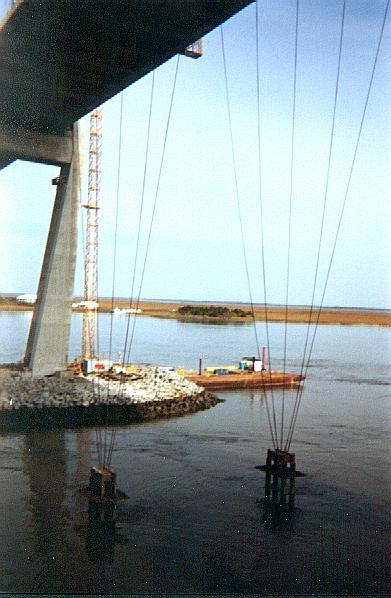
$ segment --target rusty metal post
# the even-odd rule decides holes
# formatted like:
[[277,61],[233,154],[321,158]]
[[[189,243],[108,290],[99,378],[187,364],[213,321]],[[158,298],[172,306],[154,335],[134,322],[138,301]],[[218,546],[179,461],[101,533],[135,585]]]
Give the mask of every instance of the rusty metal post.
[[262,371],[266,370],[266,347],[263,347],[262,350]]

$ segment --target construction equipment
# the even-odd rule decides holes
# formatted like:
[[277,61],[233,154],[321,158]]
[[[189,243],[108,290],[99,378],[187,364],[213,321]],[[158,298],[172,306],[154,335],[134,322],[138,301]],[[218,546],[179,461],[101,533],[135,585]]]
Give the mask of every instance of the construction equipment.
[[185,56],[196,59],[202,57],[203,53],[203,43],[202,39],[199,39],[192,44],[187,47],[186,48],[182,53]]
[[102,133],[102,111],[100,107],[91,112],[90,121],[89,153],[88,196],[88,202],[82,206],[87,210],[86,232],[85,236],[84,279],[84,300],[85,304],[83,316],[82,341],[81,355],[83,359],[92,359],[96,357],[95,339],[96,333],[98,301],[97,284],[98,227],[98,214],[100,194],[101,159]]

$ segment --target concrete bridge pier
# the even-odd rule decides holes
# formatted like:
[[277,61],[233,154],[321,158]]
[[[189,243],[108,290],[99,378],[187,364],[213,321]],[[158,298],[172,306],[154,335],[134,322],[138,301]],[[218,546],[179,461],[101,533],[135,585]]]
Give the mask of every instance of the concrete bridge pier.
[[69,162],[61,165],[60,174],[57,180],[57,189],[41,272],[37,294],[37,298],[27,344],[24,363],[32,372],[33,376],[49,375],[66,369],[70,328],[77,245],[77,219],[80,200],[80,175],[79,124],[75,123],[71,135],[72,142]]
[[30,330],[24,364],[31,369],[34,376],[49,374],[66,368],[76,248],[76,227],[80,178],[77,121],[89,112],[179,53],[213,29],[250,4],[254,0],[169,0],[152,2],[105,0],[103,9],[101,0],[82,2],[43,0],[22,0],[15,3],[0,22],[0,170],[19,159],[61,166],[62,183],[58,187],[38,290],[38,297]]

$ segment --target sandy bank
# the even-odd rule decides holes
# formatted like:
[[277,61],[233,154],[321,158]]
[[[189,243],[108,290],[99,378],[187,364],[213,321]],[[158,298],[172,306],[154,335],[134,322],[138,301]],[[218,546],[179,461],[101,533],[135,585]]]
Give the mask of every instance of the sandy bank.
[[[341,308],[322,308],[319,320],[319,324],[342,325],[359,325],[391,327],[391,311],[387,310],[346,309]],[[184,318],[178,315],[177,311],[180,306],[188,304],[184,302],[175,302],[141,301],[139,306],[142,311],[139,315],[169,319],[176,319],[187,322],[222,323],[247,323],[252,321],[251,315],[244,318],[238,317],[231,317],[224,319],[192,317],[188,316]],[[286,314],[284,307],[269,306],[266,311],[261,305],[254,308],[256,322],[267,320],[271,322],[284,322]],[[289,307],[286,320],[290,323],[308,323],[311,309],[303,307]],[[1,302],[0,311],[22,311],[31,310],[32,306]],[[100,299],[100,312],[110,312],[112,308],[111,300]],[[114,307],[124,309],[129,308],[129,300],[119,299],[114,301]],[[250,306],[243,304],[220,304],[233,309],[250,310]],[[317,310],[313,310],[311,322],[315,321],[317,317]],[[198,304],[208,305],[207,301]]]
[[[363,325],[378,326],[391,326],[391,311],[325,308],[320,313],[319,324]],[[186,303],[143,301],[138,305],[142,311],[140,315],[173,319],[178,319],[189,322],[193,321],[215,322],[216,318],[182,317],[178,316],[177,309],[182,305],[186,305]],[[285,307],[268,307],[266,312],[264,307],[254,307],[255,319],[259,321],[265,321],[267,316],[269,322],[285,322]],[[310,315],[310,308],[289,307],[286,321],[290,323],[308,323]],[[217,320],[223,322],[247,323],[252,321],[251,315],[245,318],[237,317],[230,317],[226,320]],[[250,310],[250,306],[242,304],[223,304],[231,309]],[[111,302],[100,300],[100,311],[111,311]],[[114,307],[125,308],[129,307],[129,301],[117,301]],[[312,314],[312,322],[316,319],[318,312],[314,310]]]

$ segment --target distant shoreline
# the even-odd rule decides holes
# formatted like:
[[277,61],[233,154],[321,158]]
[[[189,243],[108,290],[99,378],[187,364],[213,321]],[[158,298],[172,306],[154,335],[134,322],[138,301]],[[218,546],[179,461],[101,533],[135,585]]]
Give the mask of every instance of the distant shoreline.
[[[181,305],[214,305],[213,302],[173,302],[144,300],[139,303],[140,312],[139,316],[157,317],[167,319],[175,319],[186,322],[220,323],[224,324],[235,323],[251,323],[253,316],[240,317],[230,316],[226,318],[219,318],[195,316],[181,316],[176,312]],[[319,324],[340,325],[358,325],[391,327],[391,310],[381,310],[349,308],[327,308],[322,309],[319,319]],[[260,322],[265,321],[281,323],[285,321],[285,306],[268,306],[266,311],[264,306],[254,306],[254,314],[255,320]],[[305,324],[309,322],[310,307],[289,307],[287,313],[287,323],[300,323]],[[0,304],[0,311],[31,311],[34,306],[15,303],[12,299],[3,298]],[[100,299],[99,304],[99,312],[106,313],[111,312],[112,302],[108,299]],[[218,305],[250,311],[250,305],[241,303],[235,304],[218,302]],[[123,299],[115,299],[114,308],[124,309],[129,308],[129,300]],[[315,322],[318,314],[318,308],[314,307],[312,314],[311,322]],[[81,309],[73,309],[77,312],[83,311]]]

